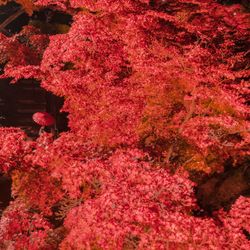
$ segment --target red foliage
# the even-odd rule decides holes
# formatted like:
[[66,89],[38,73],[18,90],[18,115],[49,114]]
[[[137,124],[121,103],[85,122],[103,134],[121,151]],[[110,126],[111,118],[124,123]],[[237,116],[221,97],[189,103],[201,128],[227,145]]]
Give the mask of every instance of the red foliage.
[[14,200],[4,212],[1,218],[0,225],[0,245],[1,249],[14,249],[19,250],[24,249],[33,250],[44,249],[48,249],[48,243],[47,245],[46,240],[48,233],[51,229],[51,225],[44,219],[42,215],[29,211],[25,204],[18,200]]
[[25,134],[21,129],[15,128],[0,128],[0,149],[1,147],[0,154],[0,171],[6,173],[14,168],[19,168],[23,162],[24,158],[26,154],[32,151],[32,147],[34,143],[30,141],[26,141],[27,138]]
[[[50,36],[42,35],[31,27],[25,27],[21,33],[9,38],[1,35],[1,52],[0,63],[5,64],[2,78],[13,77],[14,81],[23,78],[35,78],[41,81],[41,86],[57,95],[65,97],[63,110],[69,112],[69,132],[61,133],[58,139],[53,140],[51,135],[44,133],[34,142],[28,141],[19,129],[1,129],[0,134],[0,169],[12,177],[12,193],[16,200],[4,211],[0,224],[3,232],[0,236],[4,246],[20,248],[22,244],[28,249],[43,249],[48,242],[48,227],[43,217],[62,219],[68,235],[62,237],[59,249],[178,249],[249,249],[249,243],[242,231],[249,230],[248,198],[240,197],[229,211],[218,211],[214,218],[199,218],[192,216],[192,210],[198,209],[193,189],[194,185],[186,171],[211,173],[222,171],[226,160],[231,159],[236,164],[249,154],[249,128],[247,99],[248,56],[246,49],[249,38],[247,20],[249,16],[239,5],[225,7],[212,0],[197,1],[193,0],[157,1],[153,6],[150,1],[106,1],[102,0],[92,1],[47,1],[34,1],[36,6],[54,7],[63,11],[70,7],[74,20],[68,33]],[[18,216],[23,216],[24,224],[15,227]],[[26,45],[18,41],[20,34],[28,39]],[[26,224],[33,226],[34,232],[28,234]],[[37,245],[32,246],[35,236],[39,238]],[[39,227],[36,220],[42,221]]]

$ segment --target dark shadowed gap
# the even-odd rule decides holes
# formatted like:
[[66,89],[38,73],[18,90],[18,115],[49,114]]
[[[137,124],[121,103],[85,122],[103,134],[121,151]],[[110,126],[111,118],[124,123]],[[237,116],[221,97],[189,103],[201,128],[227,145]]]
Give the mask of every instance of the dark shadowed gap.
[[250,10],[250,1],[248,0],[217,0],[217,2],[218,2],[225,5],[240,4],[249,10]]
[[[225,169],[223,173],[216,173],[209,177],[206,177],[203,182],[199,183],[196,188],[196,195],[198,203],[202,211],[194,211],[194,215],[199,216],[212,216],[213,212],[218,210],[222,208],[228,211],[239,196],[250,196],[250,157],[246,156],[235,167],[229,159],[225,164]],[[237,186],[237,189],[234,188]]]
[[1,213],[9,204],[11,200],[11,179],[8,177],[0,173],[0,216],[1,214]]
[[34,80],[31,79],[27,80],[21,80],[15,84],[9,84],[9,80],[0,80],[0,126],[9,127],[19,127],[25,131],[29,137],[33,138],[37,138],[40,126],[35,123],[32,119],[32,115],[36,112],[47,112],[54,116],[56,120],[56,129],[58,133],[69,130],[68,129],[67,113],[61,113],[60,110],[63,104],[63,98],[58,97],[52,94],[41,88],[39,83]]
[[[39,28],[43,34],[52,34],[50,35],[61,33],[66,33],[71,25],[72,21],[72,16],[66,13],[51,9],[47,8],[43,8],[38,11],[34,11],[32,17],[25,13],[23,13],[12,20],[1,32],[8,36],[15,34],[20,32],[24,26],[28,25],[32,25]],[[17,12],[21,10],[21,5],[17,4],[14,2],[10,2],[5,5],[0,7],[0,26],[4,22],[9,18],[14,17]]]

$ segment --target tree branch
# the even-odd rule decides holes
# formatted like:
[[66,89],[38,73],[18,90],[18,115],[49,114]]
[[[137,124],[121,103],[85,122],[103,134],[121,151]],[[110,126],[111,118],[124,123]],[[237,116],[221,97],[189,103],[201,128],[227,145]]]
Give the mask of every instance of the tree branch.
[[6,32],[5,28],[12,22],[22,14],[24,13],[24,9],[22,8],[20,9],[12,15],[6,19],[3,23],[0,24],[0,32],[6,33]]

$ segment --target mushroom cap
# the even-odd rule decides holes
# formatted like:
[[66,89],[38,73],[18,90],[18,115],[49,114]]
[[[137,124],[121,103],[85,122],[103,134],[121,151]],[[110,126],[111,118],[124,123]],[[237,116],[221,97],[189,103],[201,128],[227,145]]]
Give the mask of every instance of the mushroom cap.
[[50,126],[55,124],[55,120],[53,116],[46,112],[37,112],[35,113],[34,113],[32,117],[34,121],[38,124],[42,126]]

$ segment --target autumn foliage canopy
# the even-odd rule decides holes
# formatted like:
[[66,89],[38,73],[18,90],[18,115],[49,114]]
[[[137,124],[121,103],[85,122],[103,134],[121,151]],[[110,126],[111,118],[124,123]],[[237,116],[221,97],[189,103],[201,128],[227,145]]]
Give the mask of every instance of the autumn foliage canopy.
[[218,209],[208,216],[197,216],[196,211],[202,210],[197,201],[195,190],[198,180],[224,171],[225,163],[229,158],[235,168],[249,157],[250,128],[249,119],[249,90],[247,86],[249,78],[249,15],[241,5],[225,6],[214,0],[173,0],[159,1],[137,0],[68,0],[47,0],[29,1],[17,1],[30,16],[33,11],[49,8],[73,15],[73,21],[68,31],[53,35],[43,33],[38,27],[27,25],[18,33],[11,36],[0,34],[0,64],[5,66],[0,78],[12,78],[12,84],[23,78],[39,81],[42,87],[65,100],[62,111],[68,112],[69,130],[55,139],[48,133],[43,133],[35,140],[30,140],[20,128],[0,128],[0,171],[12,179],[12,202],[2,213],[0,224],[0,249],[59,249],[64,250],[79,249],[217,249],[250,249],[250,243],[247,237],[250,231],[250,198],[239,196],[229,209]]

